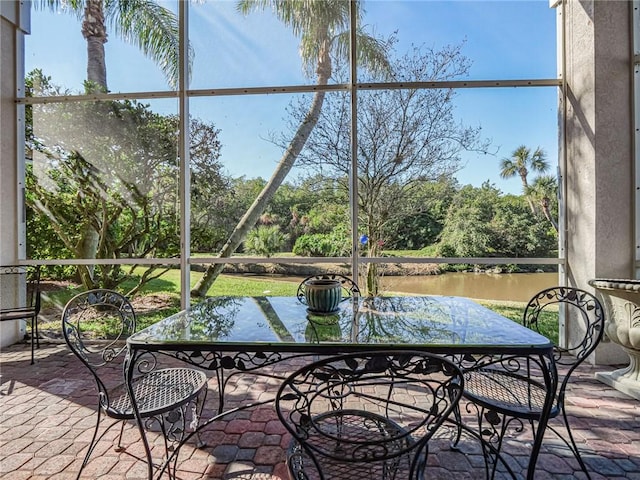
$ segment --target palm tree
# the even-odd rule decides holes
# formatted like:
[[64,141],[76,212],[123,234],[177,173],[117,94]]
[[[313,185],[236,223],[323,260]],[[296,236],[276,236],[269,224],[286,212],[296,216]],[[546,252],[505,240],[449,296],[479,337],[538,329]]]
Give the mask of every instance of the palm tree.
[[[532,155],[530,148],[522,145],[512,152],[511,157],[502,159],[501,166],[500,176],[505,179],[511,178],[517,175],[521,178],[524,194],[529,187],[527,177],[530,170],[535,172],[544,173],[548,170],[549,166],[548,162],[546,158],[546,153],[538,146]],[[535,213],[535,207],[531,199],[526,198],[533,213]]]
[[537,202],[540,206],[545,217],[553,226],[557,233],[558,230],[558,225],[551,212],[552,199],[557,198],[558,186],[557,180],[554,176],[548,175],[544,175],[537,177],[531,185],[527,187],[525,193],[530,200]]
[[[239,11],[246,15],[253,11],[271,8],[276,17],[292,30],[295,35],[300,37],[300,53],[306,72],[314,72],[317,85],[326,85],[332,74],[332,59],[347,59],[349,54],[350,3],[343,0],[286,0],[240,0],[237,5]],[[258,219],[293,166],[318,120],[326,93],[319,89],[314,95],[308,110],[268,182],[236,226],[219,253],[219,258],[228,258],[233,254]],[[356,34],[357,53],[359,65],[365,66],[373,71],[389,72],[390,67],[387,57],[387,46],[376,39],[359,30]],[[190,292],[195,296],[204,296],[225,266],[221,263],[209,266],[203,276]],[[359,23],[362,13],[361,4],[358,0],[355,5]]]
[[82,20],[81,32],[87,43],[87,79],[90,89],[101,89],[108,92],[107,73],[104,44],[108,41],[107,26],[108,24],[116,35],[140,48],[143,53],[158,64],[171,87],[177,86],[179,63],[179,23],[175,14],[155,1],[149,0],[39,0],[34,4],[38,8],[48,8],[54,12],[60,10],[72,13]]
[[[35,3],[36,8],[48,8],[55,12],[60,10],[75,14],[82,22],[81,32],[87,43],[87,78],[85,84],[86,93],[99,92],[108,92],[106,62],[104,45],[108,40],[107,25],[111,26],[115,34],[139,47],[143,53],[156,62],[160,67],[171,86],[176,86],[179,72],[179,22],[174,13],[150,0],[40,0]],[[79,243],[80,256],[88,259],[96,257],[100,235],[97,226],[87,223],[82,230],[82,237]],[[85,286],[93,286],[93,266],[78,266],[78,272]]]

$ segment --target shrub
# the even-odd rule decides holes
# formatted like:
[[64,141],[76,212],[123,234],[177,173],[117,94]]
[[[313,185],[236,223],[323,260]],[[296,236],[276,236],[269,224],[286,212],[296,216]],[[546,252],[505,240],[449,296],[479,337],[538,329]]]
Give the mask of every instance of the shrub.
[[293,248],[293,254],[301,256],[320,256],[324,257],[339,256],[344,256],[349,254],[350,250],[350,242],[342,232],[334,230],[331,234],[306,234],[298,237]]
[[245,250],[250,253],[258,255],[262,255],[269,257],[280,250],[285,241],[285,235],[281,232],[279,227],[275,225],[260,225],[248,233],[244,243]]

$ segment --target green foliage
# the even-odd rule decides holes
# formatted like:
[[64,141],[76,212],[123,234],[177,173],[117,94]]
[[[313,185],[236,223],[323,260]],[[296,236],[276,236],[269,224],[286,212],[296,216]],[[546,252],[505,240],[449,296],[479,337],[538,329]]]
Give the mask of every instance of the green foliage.
[[455,254],[447,256],[469,257],[486,256],[496,253],[492,243],[494,239],[490,224],[494,213],[493,206],[498,201],[499,191],[493,187],[486,185],[479,189],[469,185],[462,188],[456,195],[448,212],[441,238],[443,248]]
[[293,248],[293,254],[301,256],[318,256],[323,257],[344,256],[349,254],[351,249],[350,247],[351,243],[347,229],[337,228],[328,234],[306,234],[298,237]]
[[525,200],[518,196],[508,195],[501,198],[495,206],[495,211],[491,224],[495,237],[495,248],[500,256],[515,257],[527,257],[546,256],[557,245],[557,238],[551,226],[543,217],[532,214]]
[[[179,251],[178,191],[175,184],[178,177],[177,141],[178,117],[155,114],[147,105],[125,100],[100,102],[60,103],[30,106],[27,115],[27,151],[33,162],[33,168],[28,168],[26,201],[30,228],[27,233],[30,251],[34,258],[159,258],[175,256]],[[217,131],[211,126],[193,121],[192,168],[197,171],[192,186],[194,193],[193,211],[197,213],[225,188],[219,172]],[[128,277],[120,265],[78,266],[78,272],[86,288],[104,287],[112,289]],[[28,77],[29,94],[35,90],[41,95],[60,91],[39,70]],[[157,267],[149,266],[147,275],[139,277],[146,282]],[[198,224],[206,228],[206,222],[197,217]]]
[[72,253],[62,240],[61,237],[54,228],[54,224],[48,216],[29,206],[37,204],[38,200],[34,186],[36,180],[33,174],[33,164],[26,165],[26,180],[25,199],[27,206],[27,223],[26,228],[28,241],[27,242],[27,258],[38,259],[67,258],[72,258]]
[[537,147],[533,153],[530,148],[525,145],[521,145],[511,153],[511,157],[503,158],[500,163],[501,170],[500,174],[502,178],[508,178],[520,176],[525,190],[528,183],[527,177],[530,170],[540,173],[545,173],[549,168],[549,164],[546,157],[546,153],[541,147]]
[[406,196],[406,205],[401,205],[399,209],[402,215],[392,216],[384,228],[385,249],[422,249],[436,243],[443,229],[447,212],[458,187],[454,178],[444,177],[434,182],[424,182],[414,187],[411,195]]
[[332,251],[333,247],[327,234],[305,234],[298,237],[293,248],[293,254],[300,256],[330,256],[330,252]]
[[468,186],[464,187],[456,195],[447,214],[439,248],[442,257],[534,257],[551,256],[557,246],[557,236],[550,223],[543,217],[532,213],[524,197],[511,195],[503,195],[493,186],[486,184],[479,188]]
[[287,233],[286,247],[288,251],[292,250],[299,236],[305,234],[320,233],[329,234],[335,228],[347,229],[350,222],[349,211],[349,201],[343,190],[331,179],[321,176],[312,176],[296,184],[283,184],[275,195],[262,217],[261,221],[268,219],[269,223],[279,225],[282,231]]
[[346,227],[349,222],[349,209],[348,204],[322,203],[310,209],[307,215],[306,230],[309,233],[328,233],[338,226]]
[[269,257],[276,252],[280,251],[285,241],[285,237],[280,230],[278,226],[274,225],[260,225],[248,233],[244,243],[245,250],[250,253]]

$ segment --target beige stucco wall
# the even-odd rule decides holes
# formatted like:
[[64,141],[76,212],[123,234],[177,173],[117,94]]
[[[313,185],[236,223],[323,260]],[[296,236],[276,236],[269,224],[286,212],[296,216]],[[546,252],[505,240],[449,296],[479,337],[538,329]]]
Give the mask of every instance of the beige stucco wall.
[[[0,1],[0,148],[0,264],[14,264],[18,256],[18,243],[19,219],[17,212],[18,184],[17,186],[18,170],[16,163],[18,126],[16,120],[16,111],[17,107],[14,100],[16,88],[16,42],[20,40],[19,29],[16,25],[21,22],[21,6],[19,2],[12,2]],[[0,322],[0,348],[11,344],[23,337],[25,330],[24,321],[13,321],[11,322]],[[2,290],[8,291],[7,287],[13,286],[3,286]]]
[[[634,278],[634,173],[631,15],[630,1],[568,0],[565,9],[566,43],[567,120],[566,127],[566,202],[567,276],[570,284],[593,291],[587,283],[590,278]],[[627,358],[616,345],[606,342],[600,346],[593,360],[597,364],[622,362]],[[572,331],[569,323],[566,330]]]

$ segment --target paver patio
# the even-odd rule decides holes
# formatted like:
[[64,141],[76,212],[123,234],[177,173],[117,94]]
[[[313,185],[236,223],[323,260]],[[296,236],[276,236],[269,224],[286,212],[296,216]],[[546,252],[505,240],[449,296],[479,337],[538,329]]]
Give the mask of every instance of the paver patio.
[[[96,397],[93,379],[65,345],[48,343],[36,351],[36,364],[31,367],[29,345],[20,343],[0,351],[0,477],[12,480],[29,479],[72,479],[76,477],[95,426]],[[640,402],[596,381],[593,373],[611,368],[583,365],[576,373],[568,394],[567,409],[573,420],[574,433],[594,479],[640,479]],[[178,477],[185,480],[202,478],[270,480],[287,479],[284,455],[289,439],[270,404],[240,413],[231,419],[213,424],[203,432],[202,438],[208,446],[199,448],[189,442],[181,451]],[[146,478],[146,466],[137,428],[131,423],[126,427],[123,441],[126,449],[120,453],[114,450],[120,428],[113,428],[97,446],[81,477],[117,480]],[[448,432],[444,431],[431,447],[429,478],[467,480],[484,479],[481,456],[476,444],[470,439],[464,442],[461,453],[448,449]],[[585,478],[577,463],[559,440],[548,433],[539,459],[536,480]],[[275,382],[253,377],[238,377],[229,392],[229,405],[261,398],[275,391]],[[525,472],[530,434],[527,430],[518,437],[509,438],[504,448],[510,463],[519,474]],[[163,449],[159,435],[151,433],[155,457],[160,457]],[[211,381],[207,409],[209,413],[215,408],[215,383]],[[292,370],[296,365],[281,364],[278,368]]]

